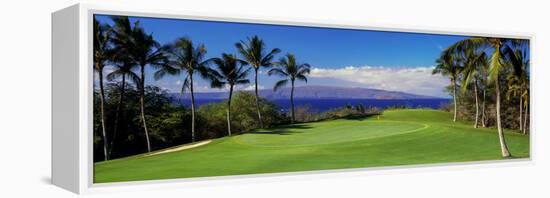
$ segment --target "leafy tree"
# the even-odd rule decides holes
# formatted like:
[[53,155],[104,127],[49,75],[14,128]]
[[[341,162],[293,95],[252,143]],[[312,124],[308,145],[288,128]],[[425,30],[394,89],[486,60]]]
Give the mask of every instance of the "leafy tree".
[[291,92],[290,96],[291,104],[291,123],[294,123],[295,119],[294,98],[294,93],[295,81],[299,80],[303,81],[307,83],[307,79],[306,75],[310,73],[310,65],[306,63],[297,63],[295,56],[292,54],[288,54],[279,60],[276,64],[278,67],[273,68],[269,70],[268,75],[278,75],[285,78],[285,79],[279,81],[275,84],[274,89],[276,91],[280,88],[284,86],[290,81],[291,85]]
[[241,41],[235,44],[236,47],[241,55],[248,64],[254,68],[255,80],[255,100],[257,112],[258,120],[260,128],[264,128],[262,116],[259,105],[258,82],[258,72],[261,67],[271,67],[273,64],[272,60],[276,54],[280,52],[281,50],[277,48],[272,49],[267,54],[265,50],[266,46],[262,39],[257,36],[253,36],[252,38],[249,38],[245,41]]
[[[252,105],[255,101],[255,95],[245,91],[238,91],[233,95],[231,106],[234,109],[238,109],[239,111],[232,112],[231,118],[232,120],[232,124],[231,128],[232,134],[236,134],[248,132],[256,129],[260,126],[257,120],[256,106]],[[202,133],[210,133],[208,134],[204,134],[210,137],[221,137],[228,133],[227,123],[225,122],[228,108],[226,100],[221,102],[201,105],[198,110],[198,115],[200,115],[201,127]],[[279,107],[267,100],[260,98],[259,102],[260,110],[264,116],[265,126],[270,126],[276,124],[288,123],[287,119],[279,113]]]
[[[150,110],[147,116],[150,138],[153,150],[166,148],[191,142],[190,124],[191,116],[191,111],[185,107],[175,104],[171,95],[161,88],[153,86],[145,86],[145,108]],[[139,133],[142,129],[142,125],[139,101],[140,95],[140,90],[132,83],[125,85],[124,96],[124,101],[119,122],[120,128],[116,137],[111,137],[110,140],[116,145],[116,149],[111,149],[110,157],[113,159],[137,154],[147,152],[147,148],[141,146],[146,138],[144,133]],[[115,82],[106,84],[105,91],[106,95],[105,112],[106,117],[114,117],[116,114],[122,82],[118,81],[113,81]],[[96,136],[94,140],[94,161],[98,161],[104,157],[98,145],[101,145],[101,136]],[[94,119],[99,120],[100,115],[99,106],[99,89],[94,94]],[[100,134],[101,126],[99,122],[94,122],[94,134]],[[113,130],[108,127],[110,126],[114,127],[112,120],[106,122],[108,131]]]

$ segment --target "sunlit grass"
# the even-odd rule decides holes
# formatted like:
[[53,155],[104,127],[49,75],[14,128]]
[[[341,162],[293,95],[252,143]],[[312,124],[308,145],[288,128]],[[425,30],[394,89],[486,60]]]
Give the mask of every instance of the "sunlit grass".
[[[435,110],[394,110],[384,112],[383,116],[378,116],[366,118],[344,119],[291,125],[256,131],[251,133],[217,139],[204,146],[181,151],[150,156],[142,155],[95,164],[95,183],[126,181],[230,175],[332,169],[404,165],[449,162],[458,162],[501,159],[498,137],[495,129],[474,129],[469,123],[453,122],[449,113]],[[514,157],[529,157],[529,136],[507,132],[506,136],[509,147]]]

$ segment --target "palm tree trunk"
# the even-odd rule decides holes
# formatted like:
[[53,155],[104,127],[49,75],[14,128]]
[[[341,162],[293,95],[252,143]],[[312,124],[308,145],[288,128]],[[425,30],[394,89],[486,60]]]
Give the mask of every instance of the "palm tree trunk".
[[256,67],[255,70],[255,99],[257,112],[260,128],[264,128],[263,123],[262,117],[261,115],[259,102],[258,85],[258,71],[259,67]]
[[103,151],[104,149],[104,157],[105,161],[109,160],[108,147],[108,140],[106,134],[105,120],[104,109],[105,96],[104,92],[103,81],[103,70],[99,70],[99,75],[100,95],[100,103],[101,119],[101,123],[103,139],[104,146]]
[[527,104],[525,108],[524,114],[525,113],[524,117],[523,128],[523,134],[527,134],[529,124],[528,126],[529,110],[528,102],[526,101],[523,102],[526,104]]
[[457,114],[457,106],[456,89],[456,84],[455,79],[452,79],[451,82],[453,89],[453,93],[454,113],[453,122],[456,122]]
[[291,97],[290,95],[291,103],[291,123],[294,123],[295,122],[295,118],[294,101],[293,97],[294,93],[294,80],[291,80]]
[[191,132],[192,138],[192,142],[195,142],[195,100],[194,95],[193,74],[191,73],[189,74],[190,82],[190,89],[192,104],[191,102],[192,116],[192,127]]
[[144,106],[144,102],[145,82],[144,84],[145,78],[145,70],[144,72],[145,65],[141,65],[141,69],[140,94],[140,103],[141,117],[144,129],[147,145],[148,152],[151,152],[151,146],[148,131],[146,123]]
[[478,80],[474,79],[474,87],[475,103],[475,110],[476,108],[475,119],[474,128],[478,128],[479,109],[478,94],[477,85],[477,81]]
[[486,104],[486,91],[484,88],[483,90],[482,107],[482,117],[481,121],[483,129],[484,128],[487,126],[486,121],[487,123],[486,116],[486,112],[485,108]]
[[120,128],[120,124],[119,122],[120,116],[122,109],[123,100],[125,89],[125,74],[123,74],[122,77],[121,87],[119,93],[120,91],[119,100],[117,106],[117,108],[115,118],[113,134],[109,148],[109,156],[111,156],[114,147],[114,143],[116,139],[117,133],[117,132]]
[[231,104],[233,88],[233,87],[232,83],[230,86],[230,90],[228,100],[227,106],[228,104],[227,113],[227,119],[228,135],[230,136],[232,135],[231,130]]
[[523,130],[523,119],[521,118],[523,114],[523,98],[521,94],[523,93],[523,88],[521,88],[519,94],[520,92],[519,99],[519,131],[523,132],[524,128]]
[[500,142],[502,156],[506,158],[511,156],[511,154],[508,149],[505,139],[503,129],[501,123],[500,104],[500,84],[498,75],[497,73],[495,85],[496,91],[496,115],[498,134]]

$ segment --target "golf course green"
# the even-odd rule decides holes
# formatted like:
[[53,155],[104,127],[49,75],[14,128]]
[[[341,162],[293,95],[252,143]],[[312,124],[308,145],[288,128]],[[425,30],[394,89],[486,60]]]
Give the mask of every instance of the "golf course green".
[[[474,129],[470,123],[452,122],[451,113],[437,110],[413,109],[409,110],[385,110],[383,115],[364,118],[341,119],[290,125],[255,131],[249,133],[216,139],[207,144],[185,149],[174,149],[170,152],[137,155],[125,158],[95,163],[94,170],[94,183],[198,177],[300,171],[404,165],[450,162],[458,162],[502,159],[500,151],[499,141],[496,129],[486,128]],[[529,158],[529,136],[516,133],[510,133],[507,129],[506,138],[510,150],[514,158]]]

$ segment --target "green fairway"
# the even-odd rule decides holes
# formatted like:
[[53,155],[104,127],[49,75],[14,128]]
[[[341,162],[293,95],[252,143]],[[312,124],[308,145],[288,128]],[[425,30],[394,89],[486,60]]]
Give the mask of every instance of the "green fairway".
[[[208,144],[195,148],[149,156],[143,155],[96,163],[94,169],[96,183],[178,178],[281,172],[333,169],[404,165],[431,163],[472,161],[501,159],[499,140],[495,129],[474,129],[470,123],[453,123],[450,113],[436,110],[386,110],[383,115],[360,119],[342,119],[284,126],[214,140]],[[521,158],[529,157],[529,136],[506,132],[506,140],[513,156]]]

